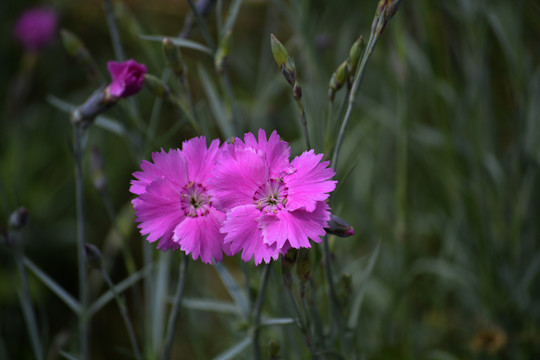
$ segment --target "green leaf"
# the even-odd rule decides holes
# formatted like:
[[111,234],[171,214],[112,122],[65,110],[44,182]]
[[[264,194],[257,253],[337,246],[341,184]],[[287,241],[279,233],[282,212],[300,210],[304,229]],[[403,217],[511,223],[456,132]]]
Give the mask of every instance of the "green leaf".
[[200,78],[209,102],[210,108],[223,134],[226,138],[230,138],[234,136],[232,125],[228,116],[228,112],[225,107],[221,101],[216,89],[209,76],[202,66],[198,66],[198,70]]
[[244,319],[247,319],[249,315],[249,304],[247,298],[225,267],[220,263],[215,263],[214,266],[220,278],[234,300],[238,307],[240,312]]
[[234,357],[238,355],[248,347],[251,342],[251,337],[248,336],[228,350],[219,355],[212,360],[226,360],[233,359]]
[[225,21],[224,27],[223,28],[221,32],[222,36],[224,36],[227,32],[233,28],[235,22],[242,3],[242,0],[233,0],[233,1],[229,8],[229,12]]
[[278,326],[294,324],[296,323],[296,320],[292,318],[271,318],[273,319],[268,319],[261,321],[260,326]]
[[361,283],[362,284],[355,298],[353,303],[348,321],[348,328],[352,330],[356,329],[358,322],[360,312],[363,301],[364,296],[367,286],[367,280],[371,273],[373,269],[380,250],[380,242],[378,242],[377,245],[368,258],[366,268],[363,274],[363,277]]
[[24,257],[23,261],[25,266],[37,276],[43,283],[65,303],[75,314],[80,315],[81,311],[81,307],[78,301],[57,283],[44,272],[28,258]]
[[69,360],[78,360],[80,359],[64,351],[60,351],[59,353],[65,358]]
[[[152,264],[149,265],[133,274],[114,286],[115,290],[118,294],[127,289],[150,273],[152,269]],[[97,312],[110,301],[114,298],[114,294],[112,289],[106,292],[97,299],[88,309],[88,316],[90,317]]]
[[[240,314],[239,308],[234,303],[222,301],[206,299],[194,298],[183,298],[182,305],[187,308],[194,310],[207,311],[223,313],[234,314]],[[172,303],[172,298],[168,300]]]
[[157,41],[162,42],[164,38],[168,38],[173,44],[177,46],[191,49],[196,50],[212,55],[212,51],[207,47],[199,43],[186,39],[181,38],[171,37],[160,35],[138,35],[143,39],[153,41]]

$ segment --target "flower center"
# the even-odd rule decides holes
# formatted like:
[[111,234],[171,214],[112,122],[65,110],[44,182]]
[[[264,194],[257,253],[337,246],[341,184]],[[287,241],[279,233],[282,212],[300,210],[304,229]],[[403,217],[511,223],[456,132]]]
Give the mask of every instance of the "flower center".
[[194,217],[204,216],[204,215],[208,214],[209,209],[212,205],[212,204],[204,186],[191,182],[182,189],[180,196],[180,201],[181,207],[184,212],[185,216]]
[[253,196],[253,200],[259,210],[263,211],[267,213],[271,212],[275,213],[279,210],[283,209],[286,203],[288,190],[283,183],[282,179],[278,178],[276,179],[270,179],[267,183],[260,186]]

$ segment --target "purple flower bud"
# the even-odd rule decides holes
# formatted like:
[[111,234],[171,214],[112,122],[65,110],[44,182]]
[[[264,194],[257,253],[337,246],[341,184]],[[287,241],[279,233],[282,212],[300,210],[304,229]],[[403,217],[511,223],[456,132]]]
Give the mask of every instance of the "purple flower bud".
[[26,11],[18,18],[14,27],[14,36],[23,46],[27,51],[38,51],[50,44],[54,37],[56,32],[58,19],[55,11],[50,9],[42,8],[33,8]]
[[121,63],[114,61],[110,61],[107,63],[107,67],[112,78],[112,82],[107,89],[109,95],[117,98],[128,97],[135,94],[141,90],[144,77],[146,73],[146,67],[144,64],[140,64],[131,59]]

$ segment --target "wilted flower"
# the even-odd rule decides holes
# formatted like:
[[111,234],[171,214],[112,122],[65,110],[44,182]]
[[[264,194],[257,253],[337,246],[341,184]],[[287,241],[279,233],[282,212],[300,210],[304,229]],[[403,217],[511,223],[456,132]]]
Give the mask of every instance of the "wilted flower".
[[108,61],[107,66],[108,70],[112,78],[112,82],[107,88],[108,95],[118,98],[128,97],[140,91],[142,87],[143,80],[146,73],[146,67],[144,64],[140,64],[131,59],[121,63],[114,61]]
[[174,149],[167,152],[163,151],[152,154],[153,162],[144,161],[140,164],[142,171],[133,173],[136,179],[132,181],[130,191],[138,196],[132,201],[141,233],[146,236],[149,243],[160,239],[158,248],[162,250],[175,249],[179,248],[187,254],[192,254],[193,259],[199,258],[206,263],[211,263],[213,259],[221,262],[224,236],[219,230],[226,215],[214,207],[212,197],[209,193],[207,181],[219,152],[219,140],[214,140],[207,149],[205,137],[191,139],[183,143],[182,150]]
[[33,51],[37,51],[42,49],[52,42],[56,32],[58,19],[55,11],[47,8],[33,8],[26,11],[18,18],[14,27],[14,37],[23,45],[26,50]]
[[335,172],[328,166],[329,162],[321,162],[322,155],[309,150],[289,162],[290,150],[288,144],[280,139],[275,130],[267,140],[265,131],[261,129],[258,135],[258,141],[252,133],[245,134],[244,141],[236,139],[234,143],[226,146],[209,182],[210,186],[209,192],[214,196],[215,206],[228,214],[221,230],[225,235],[225,243],[230,244],[232,253],[242,252],[242,260],[248,261],[253,257],[256,264],[276,258],[290,248],[311,248],[309,239],[320,243],[320,236],[325,234],[324,228],[330,218],[329,207],[325,201],[337,183],[329,180]]

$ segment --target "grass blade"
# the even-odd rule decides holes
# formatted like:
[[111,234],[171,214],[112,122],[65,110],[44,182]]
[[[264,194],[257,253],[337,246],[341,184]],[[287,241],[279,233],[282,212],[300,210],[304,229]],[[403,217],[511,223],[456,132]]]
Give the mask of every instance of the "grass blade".
[[248,336],[228,350],[219,355],[212,360],[227,360],[232,359],[236,356],[238,355],[248,347],[252,339]]
[[247,298],[238,285],[234,279],[227,270],[221,263],[215,263],[214,266],[220,278],[234,300],[238,307],[240,312],[244,319],[247,319],[249,315],[249,304]]
[[147,40],[154,41],[162,42],[166,37],[175,45],[180,47],[187,48],[199,51],[212,55],[211,49],[197,42],[186,39],[174,37],[170,37],[161,35],[140,35],[140,38]]

